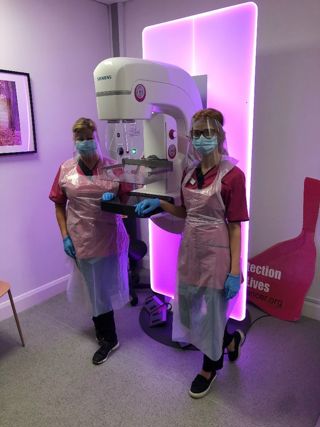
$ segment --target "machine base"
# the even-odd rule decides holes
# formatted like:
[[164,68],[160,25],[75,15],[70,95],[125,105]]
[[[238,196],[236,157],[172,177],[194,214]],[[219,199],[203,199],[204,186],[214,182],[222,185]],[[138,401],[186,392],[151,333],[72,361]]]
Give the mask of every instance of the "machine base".
[[141,327],[146,334],[151,338],[165,345],[177,348],[183,349],[194,350],[198,350],[194,346],[188,345],[184,347],[180,345],[180,343],[172,341],[172,319],[173,315],[171,311],[166,311],[166,322],[155,326],[151,326],[150,321],[150,314],[143,307],[140,312],[139,321]]
[[[165,345],[185,350],[189,350],[198,351],[197,348],[190,344],[184,344],[172,341],[172,325],[173,313],[169,310],[167,310],[166,315],[166,322],[160,324],[156,326],[151,324],[150,315],[147,310],[143,307],[140,312],[139,321],[141,327],[146,334],[153,339]],[[233,319],[229,319],[227,323],[229,333],[233,333],[235,330],[240,329],[246,334],[251,324],[251,316],[249,311],[247,308],[245,319],[241,321],[237,321]]]

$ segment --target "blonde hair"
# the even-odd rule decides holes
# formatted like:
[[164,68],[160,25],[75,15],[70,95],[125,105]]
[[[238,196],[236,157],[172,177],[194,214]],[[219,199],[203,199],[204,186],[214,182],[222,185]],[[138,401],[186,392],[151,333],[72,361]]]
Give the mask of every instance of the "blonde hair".
[[94,121],[89,118],[81,117],[75,122],[72,128],[72,131],[75,132],[83,130],[88,130],[92,131],[92,133],[96,131],[96,125]]
[[226,135],[224,129],[223,130],[224,121],[224,117],[222,113],[218,110],[211,108],[207,108],[199,111],[194,114],[192,118],[192,123],[204,120],[209,119],[213,120],[216,124],[216,128],[218,139],[218,148],[220,153],[223,154],[227,154],[227,150],[225,146],[224,148],[224,143],[226,139]]
[[218,110],[211,108],[205,108],[207,109],[203,109],[195,113],[192,118],[192,121],[197,121],[209,118],[215,120],[217,120],[220,124],[222,127],[224,124],[224,118],[222,113]]

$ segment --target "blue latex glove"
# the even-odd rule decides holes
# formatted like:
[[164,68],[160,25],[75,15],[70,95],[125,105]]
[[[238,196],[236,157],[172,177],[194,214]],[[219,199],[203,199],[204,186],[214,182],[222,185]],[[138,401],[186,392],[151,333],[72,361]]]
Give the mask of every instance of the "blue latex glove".
[[105,192],[102,196],[102,201],[109,201],[115,198],[115,194],[111,192]]
[[76,258],[76,252],[72,241],[70,237],[68,236],[63,239],[64,250],[67,255],[73,258]]
[[231,299],[236,296],[239,291],[240,287],[240,283],[241,279],[240,275],[241,274],[237,275],[228,274],[227,278],[224,284],[225,294],[227,300]]
[[141,202],[138,203],[135,208],[135,211],[138,216],[143,216],[151,212],[156,209],[160,206],[160,199],[156,198],[149,198],[151,199],[146,199]]

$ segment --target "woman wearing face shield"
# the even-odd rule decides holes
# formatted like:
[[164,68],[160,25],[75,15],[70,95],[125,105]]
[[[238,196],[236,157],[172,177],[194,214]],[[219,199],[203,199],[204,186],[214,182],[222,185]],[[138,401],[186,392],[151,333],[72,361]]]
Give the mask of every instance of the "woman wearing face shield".
[[92,360],[94,364],[101,364],[108,358],[109,354],[119,346],[116,331],[113,309],[119,308],[128,302],[128,238],[121,216],[102,211],[100,206],[101,198],[109,200],[117,194],[121,199],[130,189],[116,181],[106,174],[105,167],[115,163],[110,159],[102,157],[97,140],[96,125],[90,118],[79,118],[72,127],[75,152],[74,158],[68,160],[61,165],[54,181],[49,197],[55,204],[56,216],[63,240],[64,249],[67,255],[74,258],[87,287],[91,302],[97,341],[100,347],[95,353]]
[[241,279],[240,264],[241,236],[241,221],[248,221],[245,191],[245,178],[243,172],[235,165],[236,161],[228,157],[225,145],[224,119],[222,113],[217,110],[209,108],[198,112],[193,116],[191,132],[192,148],[199,160],[194,166],[185,171],[182,181],[181,195],[182,205],[176,206],[165,201],[157,199],[147,199],[137,204],[136,211],[140,217],[159,206],[164,210],[176,216],[186,219],[179,253],[178,270],[178,282],[174,301],[172,337],[174,341],[191,343],[203,353],[203,362],[201,370],[192,383],[189,393],[192,398],[200,398],[206,395],[216,375],[216,371],[223,367],[224,349],[227,349],[229,361],[236,361],[245,335],[239,330],[232,335],[226,330],[228,302],[239,292]]

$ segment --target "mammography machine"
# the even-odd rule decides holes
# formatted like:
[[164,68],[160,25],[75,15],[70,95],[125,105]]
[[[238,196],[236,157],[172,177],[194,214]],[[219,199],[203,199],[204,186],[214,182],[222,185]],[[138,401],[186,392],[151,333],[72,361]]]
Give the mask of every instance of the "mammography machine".
[[[114,126],[113,138],[109,147],[118,163],[111,167],[113,179],[134,184],[137,188],[132,191],[125,204],[116,198],[101,204],[103,210],[130,216],[135,214],[135,205],[145,198],[158,197],[180,205],[180,189],[183,169],[196,158],[190,157],[188,134],[192,115],[203,106],[198,88],[192,77],[182,69],[173,65],[141,59],[127,58],[112,58],[100,62],[94,72],[94,77],[99,120],[106,120]],[[163,213],[160,208],[152,213],[151,221],[154,227],[149,227],[149,248],[151,289],[157,290],[162,282],[169,284],[170,294],[174,295],[178,251],[184,220]],[[166,315],[163,309],[154,310],[150,317],[150,323],[154,325],[165,321]],[[140,135],[136,121],[142,120],[143,130]],[[154,254],[162,252],[160,257]]]
[[[188,141],[186,137],[189,130],[190,121],[194,112],[202,108],[201,98],[196,84],[190,75],[178,67],[172,65],[140,59],[128,58],[112,58],[103,61],[97,66],[94,72],[96,95],[99,119],[125,123],[129,132],[131,126],[131,138],[127,138],[115,147],[116,156],[122,167],[122,173],[116,175],[120,181],[130,182],[139,185],[141,189],[134,191],[138,196],[132,196],[124,206],[118,200],[103,203],[102,209],[125,214],[134,214],[134,205],[144,197],[159,197],[179,203],[181,178],[188,149]],[[135,120],[143,120],[143,138],[132,138],[134,131],[134,124]]]

